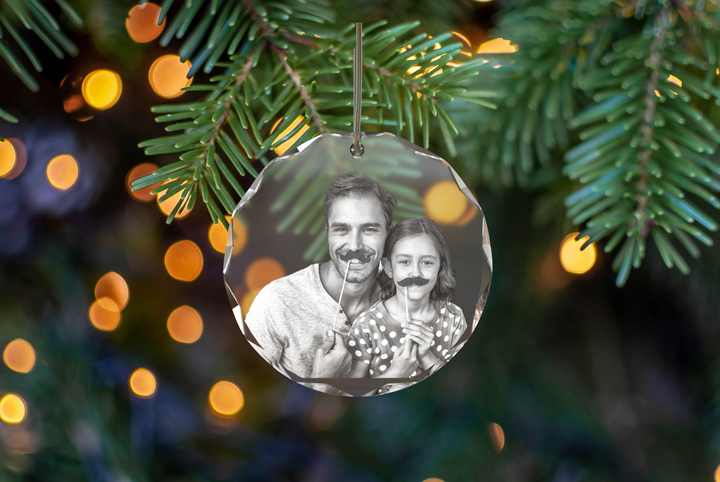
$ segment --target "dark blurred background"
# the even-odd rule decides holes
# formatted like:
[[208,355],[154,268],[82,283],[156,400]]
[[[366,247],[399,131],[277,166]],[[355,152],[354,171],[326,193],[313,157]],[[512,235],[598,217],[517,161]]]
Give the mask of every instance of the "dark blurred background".
[[[483,160],[452,158],[438,136],[429,149],[445,157],[465,178],[485,212],[493,249],[493,281],[484,315],[467,345],[440,373],[409,389],[372,399],[349,399],[320,394],[286,380],[257,356],[241,334],[231,312],[222,280],[222,230],[218,252],[211,244],[209,216],[203,207],[168,225],[156,201],[140,201],[126,189],[129,172],[142,163],[168,164],[173,156],[147,158],[136,144],[164,133],[149,108],[165,101],[152,90],[147,73],[157,57],[177,53],[177,44],[134,43],[124,26],[133,1],[87,1],[78,8],[89,25],[86,30],[68,28],[81,54],[60,61],[38,48],[44,67],[37,95],[28,91],[3,62],[0,105],[21,118],[19,124],[0,123],[0,136],[15,139],[18,163],[0,183],[0,343],[5,351],[0,380],[0,406],[1,469],[3,480],[71,481],[436,481],[712,481],[720,459],[718,328],[720,251],[709,247],[687,277],[665,268],[655,249],[621,290],[602,251],[585,274],[570,274],[560,264],[561,241],[574,230],[559,211],[551,216],[542,208],[565,195],[544,187],[508,188],[481,181],[466,167]],[[455,30],[467,37],[472,52],[490,38],[497,2],[404,0],[337,3],[338,24],[386,18],[392,23],[418,19],[427,33]],[[108,68],[122,78],[122,92],[115,105],[102,111],[67,103],[89,71]],[[61,154],[72,155],[80,173],[64,191],[49,184],[47,165]],[[166,254],[173,243],[188,240],[175,261],[188,283],[168,275]],[[460,135],[470,139],[475,133],[468,127]]]

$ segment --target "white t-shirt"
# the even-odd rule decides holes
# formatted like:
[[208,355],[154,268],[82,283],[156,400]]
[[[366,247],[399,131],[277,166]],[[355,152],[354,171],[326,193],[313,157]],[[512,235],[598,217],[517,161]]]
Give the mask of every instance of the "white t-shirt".
[[[245,318],[246,326],[260,345],[251,344],[255,350],[277,369],[283,373],[290,373],[302,378],[307,378],[311,376],[316,351],[326,338],[328,330],[332,330],[338,303],[327,292],[321,283],[318,264],[312,264],[306,268],[274,281],[264,287],[255,298]],[[344,313],[339,313],[335,330],[345,336],[349,331],[350,323]]]

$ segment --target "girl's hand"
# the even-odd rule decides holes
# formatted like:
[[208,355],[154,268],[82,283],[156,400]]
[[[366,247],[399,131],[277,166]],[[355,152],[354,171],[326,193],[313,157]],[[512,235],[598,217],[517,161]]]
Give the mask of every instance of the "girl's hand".
[[419,320],[411,320],[402,324],[403,330],[402,330],[406,338],[416,343],[418,347],[418,357],[424,357],[430,349],[434,336],[432,329]]
[[416,371],[419,365],[418,354],[418,345],[407,338],[401,346],[394,354],[390,367],[382,376],[389,378],[408,378]]

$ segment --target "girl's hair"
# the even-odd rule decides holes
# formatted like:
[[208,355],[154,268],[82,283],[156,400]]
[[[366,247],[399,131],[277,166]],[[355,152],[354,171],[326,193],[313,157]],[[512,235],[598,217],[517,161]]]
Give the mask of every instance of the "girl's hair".
[[[430,302],[450,301],[454,289],[457,285],[454,271],[451,266],[450,253],[441,229],[436,223],[426,218],[411,218],[400,222],[391,229],[386,239],[383,251],[385,258],[390,259],[395,245],[403,238],[425,234],[430,237],[440,256],[440,267],[435,285],[430,294]],[[384,301],[395,295],[396,291],[395,282],[383,271],[378,275],[378,280],[381,290],[381,297]]]

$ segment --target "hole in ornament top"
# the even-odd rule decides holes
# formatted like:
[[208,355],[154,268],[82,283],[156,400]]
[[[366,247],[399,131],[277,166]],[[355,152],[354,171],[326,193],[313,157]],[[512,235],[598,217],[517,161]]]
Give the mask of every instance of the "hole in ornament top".
[[461,349],[477,325],[488,294],[492,270],[490,246],[485,219],[476,199],[446,161],[394,135],[383,133],[362,137],[366,148],[362,164],[347,155],[353,137],[349,134],[324,134],[268,164],[236,208],[229,231],[224,266],[225,283],[239,326],[254,349],[280,372],[294,381],[324,392],[350,396],[371,396],[405,388],[436,372]]

